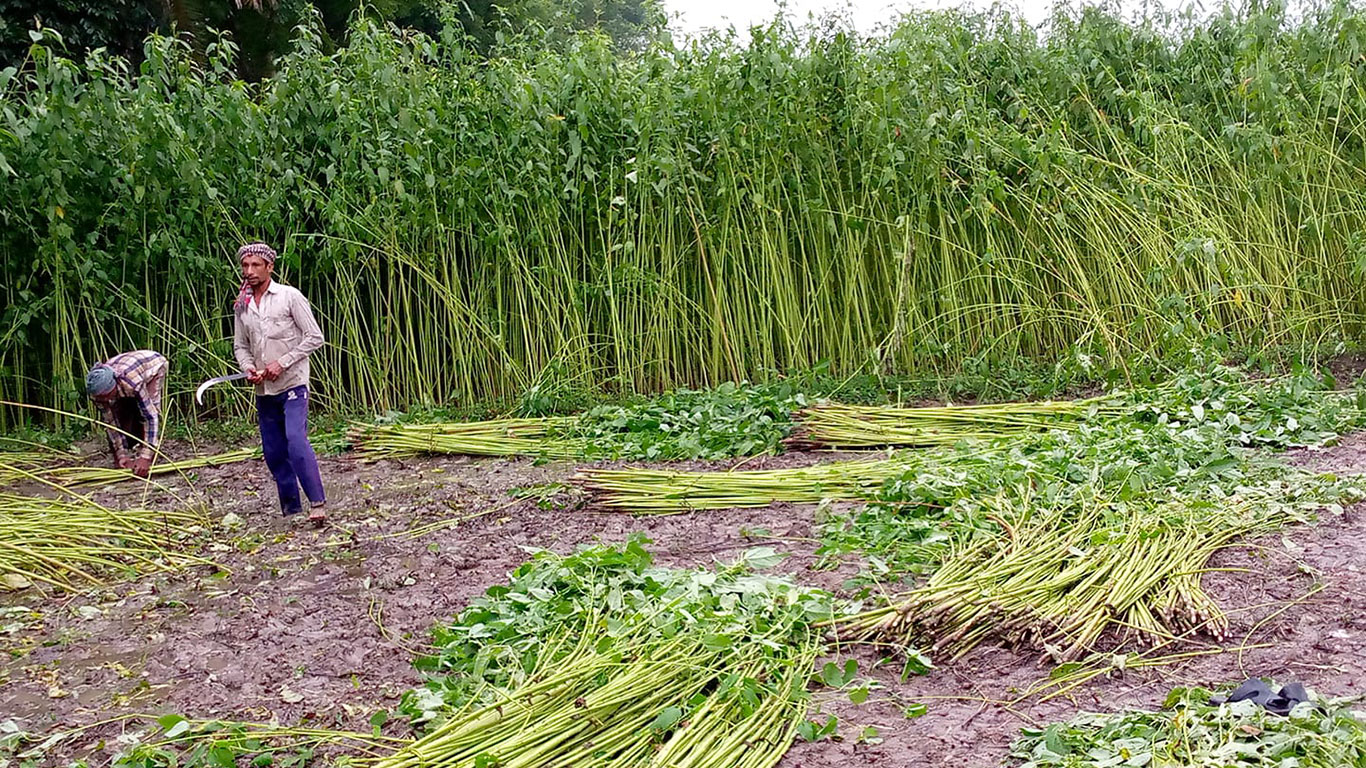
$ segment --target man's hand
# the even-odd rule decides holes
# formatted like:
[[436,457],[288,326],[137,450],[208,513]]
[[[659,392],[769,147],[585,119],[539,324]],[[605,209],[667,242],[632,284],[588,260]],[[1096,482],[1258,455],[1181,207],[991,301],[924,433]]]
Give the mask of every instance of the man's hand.
[[263,380],[263,376],[262,372],[254,368],[246,369],[247,379],[250,383],[257,384],[261,383]]
[[148,478],[152,461],[152,457],[143,457],[137,459],[133,464],[132,468],[135,475],[141,478]]
[[268,364],[263,373],[264,377],[268,380],[273,381],[279,377],[283,371],[283,368],[278,360]]
[[124,455],[118,455],[116,458],[116,463],[119,468],[124,469],[132,469],[134,465],[134,461],[131,457]]

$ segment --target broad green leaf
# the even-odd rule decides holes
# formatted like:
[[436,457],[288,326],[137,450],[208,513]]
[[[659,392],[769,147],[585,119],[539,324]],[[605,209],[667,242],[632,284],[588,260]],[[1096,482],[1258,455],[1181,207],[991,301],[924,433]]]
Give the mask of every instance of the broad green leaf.
[[684,709],[672,706],[664,709],[660,712],[651,724],[651,728],[657,731],[665,731],[671,729],[681,721],[684,715]]
[[168,739],[173,739],[189,731],[191,727],[191,723],[187,720],[181,719],[165,730],[165,737]]
[[1060,733],[1060,726],[1055,724],[1047,728],[1043,734],[1044,746],[1051,753],[1060,757],[1068,755],[1071,751],[1062,737]]
[[787,555],[778,552],[770,547],[757,547],[746,551],[743,559],[749,566],[758,570],[765,570],[773,567],[780,563]]

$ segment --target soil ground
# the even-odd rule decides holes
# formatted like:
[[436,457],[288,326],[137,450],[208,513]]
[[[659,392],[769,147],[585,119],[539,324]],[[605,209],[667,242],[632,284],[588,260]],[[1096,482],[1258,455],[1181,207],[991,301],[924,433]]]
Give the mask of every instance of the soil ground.
[[[7,610],[0,618],[0,721],[13,716],[31,733],[85,725],[136,711],[369,730],[372,712],[393,709],[404,691],[421,683],[411,664],[433,624],[451,615],[526,559],[528,547],[565,552],[588,542],[621,542],[637,530],[647,535],[660,564],[685,566],[733,558],[750,546],[769,545],[791,554],[778,568],[805,583],[836,589],[859,568],[853,561],[833,571],[817,566],[813,507],[801,504],[648,518],[582,508],[556,509],[514,493],[518,489],[567,479],[577,469],[571,464],[448,456],[366,464],[347,454],[322,460],[334,520],[325,530],[285,524],[279,519],[269,475],[260,461],[202,470],[192,480],[168,481],[172,493],[119,484],[93,493],[111,505],[202,503],[216,522],[235,515],[242,524],[230,532],[217,525],[205,552],[219,567],[201,566],[73,596],[45,598],[30,591],[0,597]],[[1217,685],[1259,675],[1299,681],[1326,695],[1366,692],[1366,534],[1361,519],[1363,507],[1221,552],[1205,587],[1230,614],[1232,633],[1221,645],[1200,637],[1163,652],[1223,649],[1177,663],[1101,677],[1057,698],[1021,695],[1050,672],[1031,654],[991,647],[901,683],[898,664],[880,665],[870,652],[858,652],[861,671],[881,683],[868,702],[856,706],[835,692],[815,692],[822,711],[839,716],[841,740],[796,744],[780,764],[785,768],[836,766],[1000,766],[1020,728],[1070,717],[1080,710],[1107,711],[1128,706],[1158,707],[1173,685]],[[1366,472],[1366,435],[1353,435],[1330,449],[1298,452],[1293,459],[1319,471]],[[108,752],[114,726],[103,726],[68,743],[75,752]],[[748,468],[822,462],[831,454],[796,454],[745,462]],[[909,719],[902,712],[909,704],[925,704],[925,715]],[[877,729],[872,743],[858,737],[868,725]]]

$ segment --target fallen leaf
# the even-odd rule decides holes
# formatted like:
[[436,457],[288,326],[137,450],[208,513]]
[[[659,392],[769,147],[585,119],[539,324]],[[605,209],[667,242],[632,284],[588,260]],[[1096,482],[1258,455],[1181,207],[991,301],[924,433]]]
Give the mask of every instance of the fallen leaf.
[[280,690],[281,699],[287,703],[297,703],[302,701],[305,697],[301,694],[292,690],[287,686],[282,686]]

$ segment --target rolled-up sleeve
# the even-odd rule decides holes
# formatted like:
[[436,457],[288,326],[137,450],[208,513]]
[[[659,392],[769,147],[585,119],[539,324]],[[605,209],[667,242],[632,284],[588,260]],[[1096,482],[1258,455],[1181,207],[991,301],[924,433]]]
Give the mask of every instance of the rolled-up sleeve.
[[283,368],[288,368],[307,356],[324,344],[324,337],[307,301],[300,292],[291,291],[290,313],[301,334],[299,343],[280,357],[279,362]]

